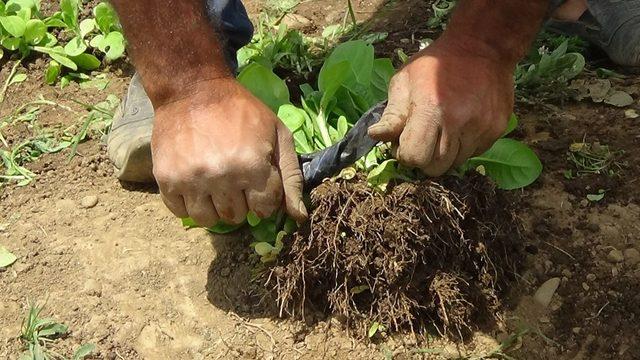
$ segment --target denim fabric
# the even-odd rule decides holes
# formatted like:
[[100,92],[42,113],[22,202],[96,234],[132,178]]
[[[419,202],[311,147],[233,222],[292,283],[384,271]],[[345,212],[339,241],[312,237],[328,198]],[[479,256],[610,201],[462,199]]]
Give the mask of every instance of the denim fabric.
[[253,35],[254,28],[248,16],[245,8],[240,0],[206,0],[206,4],[208,15],[212,21],[218,25],[225,42],[225,56],[234,69],[238,68],[236,54],[239,49],[250,42]]

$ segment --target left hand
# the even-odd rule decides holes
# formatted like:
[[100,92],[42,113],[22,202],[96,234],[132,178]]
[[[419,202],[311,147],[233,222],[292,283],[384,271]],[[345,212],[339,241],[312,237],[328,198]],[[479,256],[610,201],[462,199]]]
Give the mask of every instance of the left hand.
[[393,77],[390,84],[388,105],[380,121],[369,129],[369,135],[378,141],[391,142],[397,147],[396,157],[401,164],[421,169],[427,176],[440,176],[454,166],[458,166],[471,157],[481,154],[490,148],[505,130],[514,103],[513,65],[497,58],[462,50],[450,39],[435,42],[418,54]]

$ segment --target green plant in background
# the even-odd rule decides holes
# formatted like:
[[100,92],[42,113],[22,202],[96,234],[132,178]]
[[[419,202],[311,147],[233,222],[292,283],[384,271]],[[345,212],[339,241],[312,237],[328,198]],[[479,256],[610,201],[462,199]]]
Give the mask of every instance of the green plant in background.
[[517,89],[521,92],[528,93],[534,93],[539,97],[552,97],[557,98],[565,96],[568,89],[568,82],[578,76],[584,70],[586,62],[584,56],[577,52],[568,52],[569,44],[569,40],[566,39],[551,52],[547,47],[540,47],[536,52],[532,52],[526,60],[517,66],[515,73],[515,81]]
[[61,73],[63,67],[75,71],[90,71],[99,68],[102,63],[96,55],[103,57],[107,61],[112,61],[124,56],[125,41],[118,21],[114,11],[108,3],[101,3],[93,9],[94,18],[89,18],[79,21],[79,11],[82,5],[78,0],[60,0],[60,10],[47,18],[40,13],[40,0],[10,0],[6,2],[0,0],[0,59],[6,52],[18,54],[20,61],[35,52],[45,54],[51,59],[45,74],[45,81],[52,85]]
[[[67,358],[48,348],[47,345],[51,343],[56,339],[65,336],[68,332],[68,328],[66,325],[59,323],[53,319],[39,317],[45,305],[30,304],[28,313],[23,321],[20,338],[24,344],[25,350],[19,360],[38,360],[61,359]],[[95,349],[95,344],[84,344],[78,348],[71,358],[73,360],[80,360],[90,355]]]
[[432,4],[433,15],[427,22],[427,27],[434,29],[441,28],[439,29],[444,29],[449,18],[455,7],[457,0],[439,0]]

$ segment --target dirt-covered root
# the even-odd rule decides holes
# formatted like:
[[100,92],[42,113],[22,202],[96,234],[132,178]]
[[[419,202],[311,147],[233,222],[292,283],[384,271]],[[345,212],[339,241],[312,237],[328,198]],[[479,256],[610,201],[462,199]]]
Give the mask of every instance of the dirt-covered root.
[[276,293],[281,315],[303,316],[306,308],[321,309],[343,319],[361,335],[375,321],[392,330],[412,329],[418,330],[434,323],[441,332],[461,336],[473,327],[500,322],[500,295],[513,276],[519,256],[520,228],[503,193],[497,192],[491,182],[478,174],[464,179],[450,178],[437,182],[428,181],[418,184],[405,183],[394,186],[387,195],[378,194],[363,182],[326,182],[311,193],[313,209],[309,223],[296,234],[285,240],[285,246],[276,266],[264,275],[268,286]]

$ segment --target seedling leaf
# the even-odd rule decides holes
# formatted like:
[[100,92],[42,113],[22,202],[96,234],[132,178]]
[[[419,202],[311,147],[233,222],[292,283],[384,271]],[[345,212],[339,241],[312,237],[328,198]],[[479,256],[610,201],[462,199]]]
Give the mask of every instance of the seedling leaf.
[[17,257],[12,253],[7,250],[7,249],[0,245],[0,267],[7,267],[13,264],[17,259]]
[[276,113],[281,105],[289,103],[289,91],[284,81],[274,74],[271,70],[260,64],[256,63],[252,63],[245,67],[238,76],[238,81],[257,97],[261,100]]
[[512,139],[507,139],[503,138],[498,140],[489,150],[480,156],[469,159],[468,163],[470,167],[475,168],[481,165],[485,168],[486,175],[492,178],[497,183],[499,188],[506,190],[511,190],[524,187],[534,182],[540,175],[542,171],[542,164],[534,152],[524,144]]

